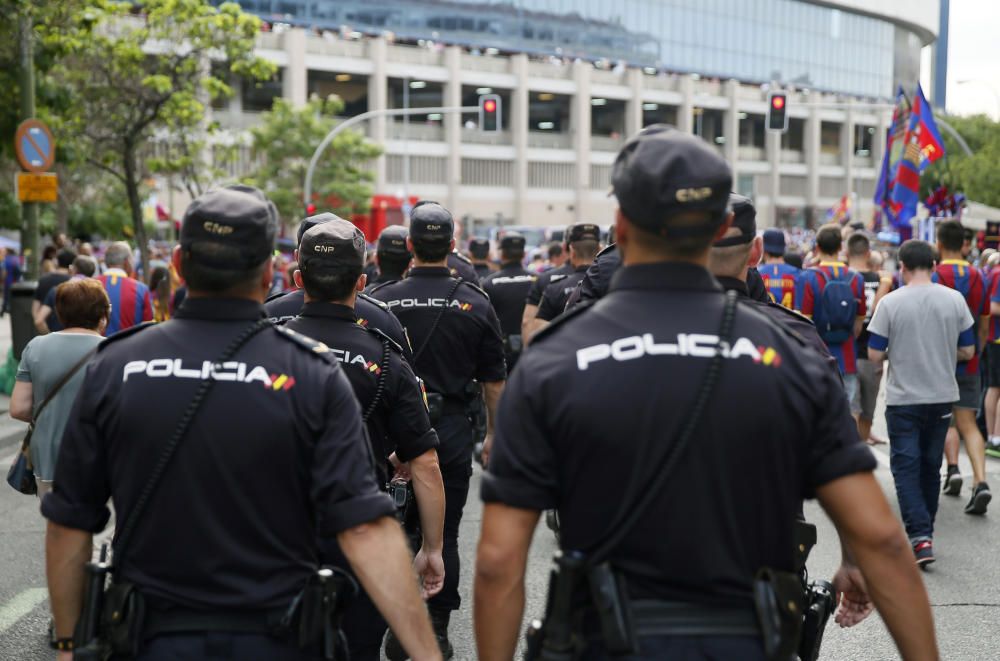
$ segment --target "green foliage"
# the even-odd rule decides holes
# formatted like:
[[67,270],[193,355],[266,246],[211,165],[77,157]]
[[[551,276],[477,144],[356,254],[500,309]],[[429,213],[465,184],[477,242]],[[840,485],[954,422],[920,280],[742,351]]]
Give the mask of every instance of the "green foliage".
[[[284,222],[291,223],[301,218],[304,210],[304,181],[309,161],[316,148],[336,124],[335,116],[343,110],[343,103],[337,96],[324,99],[313,97],[306,106],[296,109],[285,99],[277,98],[271,111],[264,114],[260,125],[252,130],[252,146],[255,157],[260,164],[252,174],[250,182],[264,190],[276,205]],[[347,130],[336,136],[323,155],[313,178],[314,201],[322,212],[328,210],[344,217],[367,212],[373,190],[374,176],[368,165],[381,154],[381,149],[358,132]]]
[[[133,3],[110,0],[91,0],[76,7],[58,23],[43,23],[38,27],[42,48],[56,56],[49,77],[73,101],[52,116],[53,129],[88,168],[102,170],[124,186],[136,238],[145,260],[146,241],[139,187],[151,170],[142,157],[152,150],[154,138],[164,144],[151,165],[199,183],[204,174],[199,157],[206,140],[204,122],[205,105],[212,96],[232,94],[226,82],[212,75],[220,70],[254,78],[272,77],[276,67],[252,54],[260,20],[242,12],[234,2],[214,7],[205,0],[142,0]],[[212,60],[226,61],[226,67],[212,69]],[[42,3],[60,4],[63,0],[48,0]]]
[[947,156],[926,169],[921,178],[921,195],[924,199],[939,186],[946,185],[951,192],[963,192],[969,200],[1000,208],[1000,170],[997,166],[1000,161],[1000,124],[983,115],[967,117],[949,117],[945,120],[961,135],[973,152],[973,156],[967,156],[957,142],[947,131],[941,130]]

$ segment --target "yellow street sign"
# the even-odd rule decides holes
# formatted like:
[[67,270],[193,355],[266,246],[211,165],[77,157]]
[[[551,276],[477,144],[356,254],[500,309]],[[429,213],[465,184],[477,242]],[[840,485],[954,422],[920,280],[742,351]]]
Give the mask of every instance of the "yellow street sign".
[[54,173],[18,173],[16,185],[19,202],[56,202],[58,198],[58,176]]

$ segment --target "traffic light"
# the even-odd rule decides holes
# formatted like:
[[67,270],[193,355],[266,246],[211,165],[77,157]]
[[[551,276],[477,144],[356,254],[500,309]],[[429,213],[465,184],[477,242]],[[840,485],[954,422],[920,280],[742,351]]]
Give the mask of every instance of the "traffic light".
[[485,132],[499,132],[502,126],[501,113],[501,99],[499,95],[495,94],[487,94],[479,97],[479,119],[480,129]]
[[767,128],[772,131],[785,132],[788,128],[787,103],[787,95],[782,92],[771,92],[768,97]]

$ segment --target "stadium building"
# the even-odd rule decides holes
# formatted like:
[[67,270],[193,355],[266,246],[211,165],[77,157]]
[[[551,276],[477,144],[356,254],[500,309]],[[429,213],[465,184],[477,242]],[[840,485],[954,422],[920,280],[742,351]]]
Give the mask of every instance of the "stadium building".
[[[899,84],[912,91],[919,78],[921,49],[935,41],[939,25],[939,0],[908,0],[903,16],[896,0],[419,0],[242,0],[243,9],[258,14],[270,27],[258,38],[258,53],[280,66],[274,81],[257,86],[241,84],[237,95],[214,108],[213,119],[233,131],[252,126],[278,95],[302,104],[313,94],[342,96],[347,117],[382,108],[476,105],[479,94],[494,93],[501,98],[502,130],[492,134],[478,130],[475,115],[439,114],[372,120],[362,130],[386,149],[376,165],[377,204],[395,209],[407,195],[438,199],[470,222],[557,225],[578,220],[611,223],[614,201],[607,196],[612,162],[625,137],[651,123],[664,122],[705,138],[734,166],[736,190],[756,199],[761,225],[813,225],[846,194],[856,196],[855,217],[869,218],[892,98]],[[768,90],[787,90],[789,127],[784,135],[764,130]]]

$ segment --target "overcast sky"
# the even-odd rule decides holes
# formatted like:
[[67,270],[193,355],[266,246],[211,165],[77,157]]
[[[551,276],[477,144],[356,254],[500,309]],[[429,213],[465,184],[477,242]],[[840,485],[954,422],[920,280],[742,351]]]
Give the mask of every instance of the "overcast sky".
[[[951,0],[949,62],[947,100],[947,111],[957,114],[987,113],[1000,121],[1000,0]],[[962,80],[977,81],[960,84]]]

